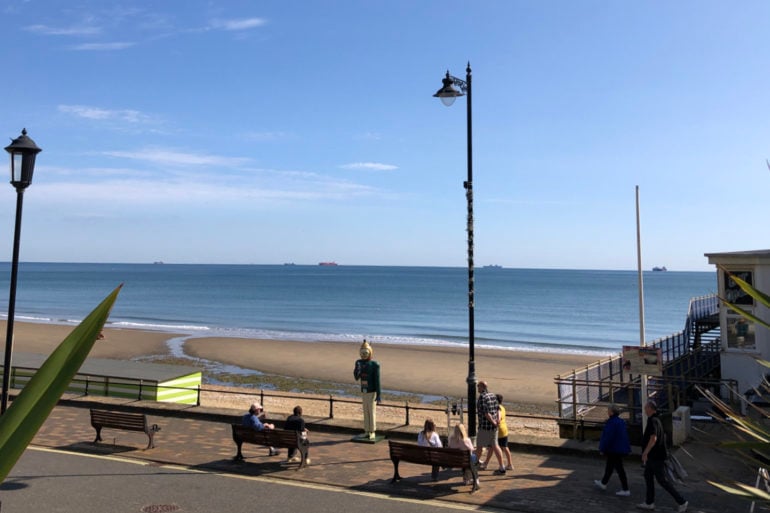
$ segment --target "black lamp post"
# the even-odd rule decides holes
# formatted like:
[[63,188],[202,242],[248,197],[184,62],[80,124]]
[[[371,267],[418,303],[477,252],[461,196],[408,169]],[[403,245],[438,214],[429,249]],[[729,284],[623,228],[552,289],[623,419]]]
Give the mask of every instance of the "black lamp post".
[[13,252],[8,310],[6,345],[5,349],[3,373],[2,394],[0,405],[0,414],[4,414],[7,408],[10,383],[12,358],[14,318],[18,268],[20,235],[22,214],[23,194],[25,189],[31,184],[33,175],[36,156],[41,150],[27,134],[26,129],[23,129],[21,135],[15,139],[5,149],[10,155],[11,184],[16,188],[17,196]]
[[473,220],[472,157],[472,113],[471,68],[469,62],[466,69],[466,79],[462,80],[453,76],[447,70],[446,77],[442,79],[443,85],[433,96],[440,98],[443,104],[450,107],[458,96],[467,95],[467,179],[463,185],[466,191],[467,205],[467,242],[468,264],[468,321],[469,357],[467,382],[468,390],[468,430],[469,436],[476,436],[476,377],[475,372],[474,297],[474,261]]

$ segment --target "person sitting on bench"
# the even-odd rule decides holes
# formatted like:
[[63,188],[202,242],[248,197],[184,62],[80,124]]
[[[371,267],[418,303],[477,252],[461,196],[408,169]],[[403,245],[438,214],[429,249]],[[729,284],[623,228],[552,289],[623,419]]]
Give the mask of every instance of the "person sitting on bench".
[[[256,431],[271,430],[275,429],[275,424],[264,422],[259,418],[264,416],[264,411],[262,407],[259,403],[253,403],[250,407],[248,413],[243,416],[242,423],[245,426],[250,427]],[[269,456],[274,456],[279,454],[279,451],[273,447],[269,447]]]
[[[308,429],[306,428],[305,421],[302,416],[303,411],[300,405],[294,407],[292,415],[288,416],[283,429],[297,431],[302,434],[303,441],[307,443],[307,439]],[[300,462],[300,457],[296,455],[298,451],[296,448],[288,449],[287,462]],[[306,457],[305,461],[306,465],[310,465],[309,449],[306,449]]]

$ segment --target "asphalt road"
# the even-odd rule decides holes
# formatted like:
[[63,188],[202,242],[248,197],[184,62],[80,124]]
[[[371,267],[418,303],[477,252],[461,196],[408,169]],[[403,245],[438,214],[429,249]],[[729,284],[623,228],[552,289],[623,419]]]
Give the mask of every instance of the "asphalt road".
[[452,510],[479,510],[471,507],[434,501],[419,501],[296,482],[277,481],[269,478],[216,473],[113,457],[97,456],[29,447],[10,475],[0,486],[0,513],[22,512],[71,513],[138,513],[258,512],[262,513],[297,512],[330,513],[364,512],[369,513],[413,513],[446,512]]

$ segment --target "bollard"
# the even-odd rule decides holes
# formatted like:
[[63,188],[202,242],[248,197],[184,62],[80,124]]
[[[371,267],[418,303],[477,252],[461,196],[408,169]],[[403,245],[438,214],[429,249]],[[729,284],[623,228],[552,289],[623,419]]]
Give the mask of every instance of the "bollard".
[[330,393],[329,398],[329,418],[332,419],[334,418],[333,406],[334,400],[333,402],[333,397]]
[[138,400],[142,401],[143,385],[143,381],[141,378],[139,381],[138,396]]
[[409,425],[409,402],[408,399],[405,403],[405,425]]
[[196,406],[200,406],[201,404],[201,386],[199,383],[197,386],[197,393]]

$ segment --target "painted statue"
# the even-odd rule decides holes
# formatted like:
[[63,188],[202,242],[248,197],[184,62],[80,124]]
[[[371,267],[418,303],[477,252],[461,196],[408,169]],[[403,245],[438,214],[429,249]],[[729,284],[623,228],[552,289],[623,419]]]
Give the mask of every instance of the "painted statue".
[[354,371],[354,378],[360,382],[361,387],[364,422],[364,433],[362,436],[371,440],[375,439],[376,427],[376,404],[381,403],[380,372],[380,364],[376,361],[372,360],[373,352],[371,345],[364,339],[359,351],[360,359],[356,360]]

